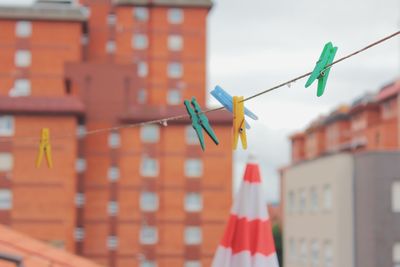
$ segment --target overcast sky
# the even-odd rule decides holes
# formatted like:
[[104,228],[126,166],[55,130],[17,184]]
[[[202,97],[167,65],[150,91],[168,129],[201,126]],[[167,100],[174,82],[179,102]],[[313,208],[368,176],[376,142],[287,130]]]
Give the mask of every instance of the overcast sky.
[[[343,56],[393,32],[400,28],[400,0],[336,0],[331,2],[315,0],[215,0],[215,5],[210,14],[208,22],[208,91],[218,84],[234,95],[248,96],[299,75],[312,70],[325,43],[331,41],[339,47],[337,58]],[[276,201],[279,197],[278,178],[277,169],[289,163],[290,157],[290,148],[287,136],[297,130],[304,129],[310,121],[320,114],[326,113],[341,103],[349,103],[356,97],[368,91],[377,91],[381,86],[394,80],[400,74],[400,37],[396,38],[337,65],[331,71],[325,93],[322,97],[316,98],[316,84],[306,89],[304,87],[305,80],[298,81],[290,87],[286,87],[247,102],[246,106],[258,115],[260,119],[256,122],[250,121],[252,128],[248,133],[249,148],[246,152],[239,149],[235,154],[235,177],[238,182],[243,173],[248,153],[255,153],[258,157],[269,200]],[[22,4],[31,2],[31,0],[0,0],[0,3]],[[210,96],[210,105],[216,103]]]
[[[331,41],[338,47],[337,58],[359,49],[376,40],[397,31],[400,27],[400,0],[336,0],[331,2],[316,0],[216,0],[209,17],[208,64],[208,82],[210,91],[217,83],[234,95],[248,96],[312,70],[326,42]],[[270,202],[279,198],[277,169],[289,163],[290,157],[290,148],[287,136],[297,130],[304,129],[311,120],[343,103],[349,103],[356,97],[368,91],[377,91],[381,86],[390,82],[400,75],[400,36],[390,41],[335,66],[330,73],[325,93],[321,98],[316,98],[316,84],[304,89],[305,79],[296,83],[250,101],[245,104],[261,118],[258,122],[251,122],[252,129],[247,132],[250,148],[246,151],[237,151],[235,170],[237,181],[242,175],[244,166],[248,153],[256,153],[259,159]],[[210,98],[211,103],[217,103]]]

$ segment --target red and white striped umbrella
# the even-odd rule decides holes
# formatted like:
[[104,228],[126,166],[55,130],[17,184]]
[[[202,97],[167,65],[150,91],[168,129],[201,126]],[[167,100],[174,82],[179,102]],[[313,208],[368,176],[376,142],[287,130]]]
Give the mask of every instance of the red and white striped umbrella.
[[212,267],[279,267],[272,233],[272,229],[268,214],[265,198],[261,184],[260,174],[258,165],[254,163],[248,163],[246,167],[244,178],[231,210],[231,214],[224,235],[213,259]]

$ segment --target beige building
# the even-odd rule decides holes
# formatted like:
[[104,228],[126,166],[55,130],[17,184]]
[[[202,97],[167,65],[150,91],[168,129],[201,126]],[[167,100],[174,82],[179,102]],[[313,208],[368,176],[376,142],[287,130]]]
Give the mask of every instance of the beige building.
[[351,267],[353,260],[353,242],[352,227],[353,223],[352,199],[352,181],[351,177],[353,172],[352,156],[347,154],[338,154],[331,157],[325,157],[312,161],[293,166],[286,171],[284,176],[285,186],[286,205],[284,209],[284,261],[286,267],[311,266],[332,266]]
[[283,226],[284,234],[284,267],[400,267],[400,152],[364,152],[355,154],[347,153],[340,153],[321,157],[314,160],[306,161],[287,167],[282,173]]

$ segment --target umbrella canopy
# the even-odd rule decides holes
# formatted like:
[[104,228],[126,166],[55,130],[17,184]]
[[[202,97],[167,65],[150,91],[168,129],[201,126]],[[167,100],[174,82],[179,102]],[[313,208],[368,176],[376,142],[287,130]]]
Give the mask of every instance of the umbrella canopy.
[[245,171],[244,178],[231,210],[231,214],[223,237],[214,257],[212,267],[279,267],[272,233],[272,229],[268,214],[266,202],[261,183],[259,168],[256,163],[248,163]]

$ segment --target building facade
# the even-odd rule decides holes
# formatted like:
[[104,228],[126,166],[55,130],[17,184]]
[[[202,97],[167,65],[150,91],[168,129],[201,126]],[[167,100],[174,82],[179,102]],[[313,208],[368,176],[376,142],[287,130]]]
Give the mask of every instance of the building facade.
[[[78,118],[83,115],[84,109],[81,101],[66,94],[64,86],[64,64],[68,61],[82,61],[82,51],[80,41],[86,18],[79,6],[45,5],[38,2],[35,6],[19,7],[0,7],[0,42],[2,49],[0,56],[1,63],[0,72],[0,211],[1,222],[10,225],[16,230],[29,234],[35,238],[43,240],[57,247],[63,247],[70,251],[75,251],[75,242],[73,238],[76,218],[75,205],[75,165],[77,150],[77,143],[74,136],[78,125]],[[51,128],[50,136],[70,135],[74,138],[52,140],[52,153],[55,161],[55,169],[48,169],[44,160],[40,169],[35,169],[34,163],[38,150],[38,143],[42,126]]]
[[382,88],[376,93],[369,93],[355,100],[350,107],[342,106],[325,116],[320,116],[303,132],[299,132],[291,136],[292,146],[292,163],[280,169],[281,181],[281,202],[283,218],[284,244],[284,266],[325,266],[329,267],[344,266],[399,266],[400,258],[400,237],[398,229],[400,215],[398,207],[400,205],[399,170],[396,163],[399,158],[399,118],[398,105],[400,89],[400,81],[395,81]]
[[[202,152],[189,119],[171,122],[167,125],[149,125],[84,135],[94,130],[147,121],[186,113],[182,101],[193,96],[205,108],[206,60],[206,18],[212,2],[206,0],[184,1],[138,1],[130,0],[106,1],[82,0],[80,4],[67,1],[41,1],[29,8],[12,8],[16,16],[5,19],[0,11],[0,26],[10,24],[9,36],[15,36],[18,22],[30,23],[31,34],[38,32],[42,35],[37,46],[45,51],[36,55],[34,46],[26,48],[31,54],[31,65],[48,64],[36,71],[43,83],[36,83],[33,70],[24,72],[25,85],[17,85],[26,89],[11,89],[20,72],[14,71],[15,62],[5,67],[0,78],[1,87],[0,109],[0,165],[4,167],[0,193],[0,221],[4,223],[73,252],[91,259],[105,266],[177,266],[196,267],[209,265],[223,229],[231,198],[232,161],[230,115],[225,112],[213,113],[208,116],[220,142],[219,147],[206,139],[206,152]],[[51,129],[53,147],[54,169],[34,169],[33,164],[37,151],[37,140],[27,139],[24,145],[22,141],[24,136],[39,136],[40,128],[45,126]],[[16,61],[19,42],[11,39],[3,44],[11,48],[8,57]],[[55,28],[56,33],[43,31],[37,24]],[[19,179],[24,180],[25,191],[17,192]],[[55,10],[59,14],[50,20],[49,9]],[[27,224],[21,227],[18,215]],[[55,49],[51,55],[45,48]],[[67,29],[74,32],[66,35]]]
[[326,158],[319,158],[306,163],[301,163],[287,169],[284,174],[285,188],[283,193],[285,197],[284,218],[284,263],[286,267],[305,266],[348,267],[353,266],[353,226],[352,191],[352,180],[353,168],[351,155],[345,154],[339,154]]
[[397,80],[383,87],[377,93],[368,93],[355,100],[349,107],[343,105],[336,109],[326,116],[321,116],[315,119],[304,132],[298,132],[290,137],[292,145],[292,157],[291,162],[294,163],[317,158],[321,156],[341,151],[349,151],[356,152],[374,150],[396,150],[400,148],[400,136],[398,130],[400,126],[398,105],[400,92],[400,80]]
[[357,154],[347,153],[338,153],[298,164],[288,168],[283,177],[285,184],[284,194],[286,201],[284,209],[284,266],[328,266],[332,267],[345,266],[381,266],[385,267],[398,266],[400,259],[400,232],[398,228],[400,224],[400,170],[397,163],[400,158],[400,152],[362,152]]

